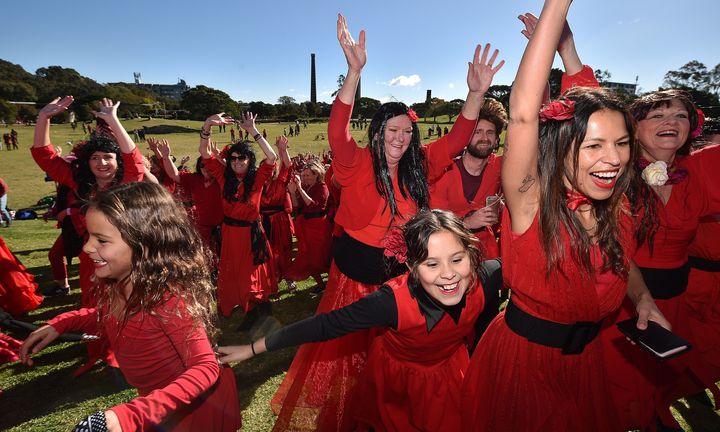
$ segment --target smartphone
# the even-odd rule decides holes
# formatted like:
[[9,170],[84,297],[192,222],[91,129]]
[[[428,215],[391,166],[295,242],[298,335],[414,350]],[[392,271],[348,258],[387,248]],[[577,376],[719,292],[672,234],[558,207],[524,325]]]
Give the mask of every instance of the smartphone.
[[633,318],[616,323],[619,330],[632,341],[639,344],[660,359],[667,359],[681,354],[690,350],[692,346],[689,342],[661,326],[653,321],[649,321],[647,329],[643,330],[638,329],[636,325],[638,319]]
[[487,196],[486,199],[486,207],[492,206],[493,205],[500,201],[500,197],[496,195],[491,195],[493,196]]

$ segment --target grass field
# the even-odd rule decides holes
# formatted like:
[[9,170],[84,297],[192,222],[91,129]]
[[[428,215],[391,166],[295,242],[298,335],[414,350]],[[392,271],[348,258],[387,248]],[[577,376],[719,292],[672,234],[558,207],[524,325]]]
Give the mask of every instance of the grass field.
[[[84,347],[76,342],[52,345],[35,358],[36,365],[30,369],[18,364],[0,365],[0,386],[4,391],[0,396],[0,430],[19,431],[68,431],[80,419],[91,413],[132,399],[137,393],[132,389],[122,389],[105,368],[99,366],[75,380],[71,374],[84,358]],[[295,349],[287,349],[259,357],[234,367],[243,415],[243,431],[268,431],[275,420],[269,408],[269,401],[280,382],[294,355]],[[44,175],[33,161],[28,150],[32,142],[32,127],[16,126],[19,135],[20,151],[0,151],[0,175],[10,187],[8,206],[14,209],[34,206],[41,197],[54,194],[54,184],[44,181]],[[11,227],[0,231],[9,246],[35,277],[41,288],[53,282],[46,254],[58,234],[53,222],[46,223],[41,220],[15,221]],[[318,300],[309,296],[310,282],[300,283],[298,291],[287,293],[281,284],[282,296],[273,302],[273,319],[264,322],[250,334],[236,333],[235,329],[241,321],[243,315],[237,314],[220,322],[222,333],[220,343],[226,344],[247,342],[278,326],[299,320],[314,313]],[[720,430],[720,414],[692,400],[677,403],[674,413],[685,429],[698,432]],[[40,308],[23,318],[28,321],[41,323],[59,313],[76,308],[80,296],[77,279],[77,260],[71,267],[71,295],[46,299]],[[327,123],[318,123],[302,129],[300,136],[290,138],[291,154],[310,151],[318,153],[327,148],[327,140],[314,139],[322,132],[327,139]],[[170,139],[174,155],[197,155],[198,133],[176,133],[154,137]],[[67,125],[52,125],[50,134],[55,145],[63,145],[65,152],[71,148],[65,143],[82,139],[82,128],[74,131]],[[128,130],[149,126],[168,124],[200,130],[201,122],[156,120],[132,120],[123,123]],[[269,137],[278,136],[288,124],[259,124],[258,129],[266,128]],[[220,135],[215,127],[213,138],[223,145],[231,140],[229,130]],[[352,132],[358,142],[364,138],[365,130]],[[428,125],[421,124],[421,131],[426,134]],[[146,144],[140,143],[140,149],[147,153]],[[0,128],[0,133],[7,133],[10,128]]]

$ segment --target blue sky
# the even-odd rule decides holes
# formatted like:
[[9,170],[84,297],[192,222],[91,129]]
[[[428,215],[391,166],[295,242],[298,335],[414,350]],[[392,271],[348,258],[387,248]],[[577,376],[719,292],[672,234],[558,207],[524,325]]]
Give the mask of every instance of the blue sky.
[[[511,84],[526,43],[517,15],[528,10],[539,14],[542,1],[509,0],[411,1],[250,0],[217,2],[180,0],[72,1],[42,0],[35,2],[4,2],[0,58],[20,65],[32,74],[39,67],[55,65],[71,68],[99,82],[132,82],[134,72],[141,72],[145,83],[175,83],[181,77],[191,86],[202,84],[225,91],[236,100],[276,102],[278,97],[288,95],[301,102],[309,99],[310,52],[316,53],[318,100],[330,102],[338,75],[346,72],[346,64],[336,38],[336,13],[343,12],[354,35],[364,28],[367,32],[368,62],[363,72],[362,95],[386,101],[392,98],[409,103],[423,101],[427,89],[432,89],[433,95],[447,100],[465,97],[467,64],[477,43],[489,42],[500,49],[506,64],[496,77],[495,84]],[[720,38],[716,20],[720,13],[718,0],[608,0],[600,1],[576,0],[568,16],[582,60],[593,67],[611,71],[613,81],[634,82],[637,75],[640,88],[646,92],[661,86],[664,74],[696,59],[710,68],[720,63]]]

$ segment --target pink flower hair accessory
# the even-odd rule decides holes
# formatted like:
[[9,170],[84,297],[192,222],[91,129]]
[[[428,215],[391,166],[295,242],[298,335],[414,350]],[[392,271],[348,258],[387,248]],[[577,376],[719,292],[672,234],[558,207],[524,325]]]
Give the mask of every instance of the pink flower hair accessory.
[[575,101],[564,99],[563,100],[559,100],[543,105],[540,111],[539,116],[541,122],[545,122],[549,120],[555,120],[559,121],[573,119],[575,108]]
[[406,263],[408,250],[407,247],[402,229],[394,226],[383,239],[384,256],[389,257],[393,257],[400,263]]
[[696,138],[701,135],[702,135],[703,131],[704,121],[705,123],[705,117],[704,113],[701,109],[697,108],[698,122],[696,129],[691,132],[691,136],[692,138]]
[[414,110],[412,108],[408,108],[407,115],[411,121],[411,122],[416,123],[418,120],[418,116]]

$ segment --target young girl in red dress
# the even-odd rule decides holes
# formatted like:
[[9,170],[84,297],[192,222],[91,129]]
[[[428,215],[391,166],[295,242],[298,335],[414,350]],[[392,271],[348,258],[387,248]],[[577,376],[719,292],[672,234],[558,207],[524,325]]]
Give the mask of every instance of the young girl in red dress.
[[[94,414],[86,422],[92,422],[94,432],[96,422],[105,423],[108,431],[154,430],[195,431],[234,431],[241,425],[234,375],[230,369],[219,367],[208,336],[213,334],[213,287],[209,281],[210,255],[183,210],[161,185],[142,182],[119,186],[99,194],[90,202],[86,215],[89,237],[84,248],[95,267],[97,307],[61,314],[30,335],[21,347],[21,361],[30,366],[33,362],[29,354],[35,354],[65,331],[80,330],[89,334],[103,333],[108,339],[127,381],[138,389],[139,396],[131,401]],[[90,430],[81,428],[82,421],[75,430]]]
[[266,351],[272,351],[299,344],[329,340],[353,332],[374,327],[386,327],[387,331],[373,340],[368,354],[367,363],[351,396],[350,414],[356,430],[397,431],[460,431],[460,388],[469,360],[465,339],[483,309],[484,294],[477,271],[480,264],[477,240],[452,213],[440,210],[420,213],[408,221],[401,230],[396,228],[388,237],[388,249],[409,268],[409,272],[386,282],[376,291],[342,308],[295,323],[249,345],[219,348],[221,362],[242,361]]
[[[524,54],[511,93],[507,142],[501,175],[507,205],[501,227],[501,252],[504,282],[513,290],[507,308],[491,323],[475,350],[463,387],[463,430],[532,431],[619,430],[610,396],[601,343],[596,337],[606,316],[618,309],[626,293],[635,301],[641,329],[652,319],[667,325],[643,284],[639,271],[632,266],[632,224],[624,194],[633,174],[631,159],[637,151],[632,118],[620,100],[608,92],[598,89],[571,89],[562,99],[542,107],[542,96],[572,0],[547,1]],[[578,58],[565,70],[571,75],[583,69]]]
[[298,241],[298,250],[297,257],[293,262],[288,273],[288,277],[298,282],[312,276],[316,283],[318,292],[322,292],[325,287],[321,274],[328,271],[332,241],[332,226],[327,215],[329,196],[329,190],[324,180],[325,170],[319,161],[315,160],[305,165],[301,172],[302,179],[296,175],[292,178],[288,188],[294,207],[300,210],[295,220],[295,228]]
[[239,125],[250,134],[259,145],[267,158],[257,168],[255,164],[255,154],[246,140],[228,147],[225,151],[226,164],[221,163],[211,152],[209,142],[211,127],[225,124],[232,124],[235,120],[220,113],[209,117],[202,129],[199,149],[205,169],[216,179],[222,191],[224,217],[221,237],[222,241],[219,266],[217,295],[219,312],[226,317],[231,315],[234,308],[238,306],[248,314],[242,328],[248,328],[261,312],[258,305],[265,311],[270,306],[269,297],[275,288],[277,283],[272,265],[272,254],[260,221],[260,202],[263,186],[273,172],[277,156],[269,144],[255,128],[255,116],[246,112]]
[[[342,188],[342,199],[334,221],[344,228],[344,234],[335,242],[333,261],[330,267],[326,289],[317,312],[326,312],[343,307],[378,289],[382,283],[402,272],[402,266],[383,262],[382,240],[391,227],[401,225],[420,210],[428,208],[428,182],[437,179],[470,139],[484,96],[503,60],[493,67],[498,51],[489,57],[490,45],[476,47],[473,61],[469,63],[467,79],[469,94],[450,134],[426,146],[421,146],[416,114],[403,103],[391,102],[381,106],[368,126],[368,145],[360,148],[349,133],[349,125],[357,86],[366,61],[365,32],[361,32],[358,44],[352,37],[341,14],[337,23],[337,36],[348,63],[348,72],[333,107],[328,128],[328,139],[332,150],[334,177]],[[348,396],[365,364],[367,352],[375,332],[363,330],[321,345],[308,345],[301,347],[271,403],[273,410],[279,413],[274,430],[303,428],[313,430],[349,430]]]

